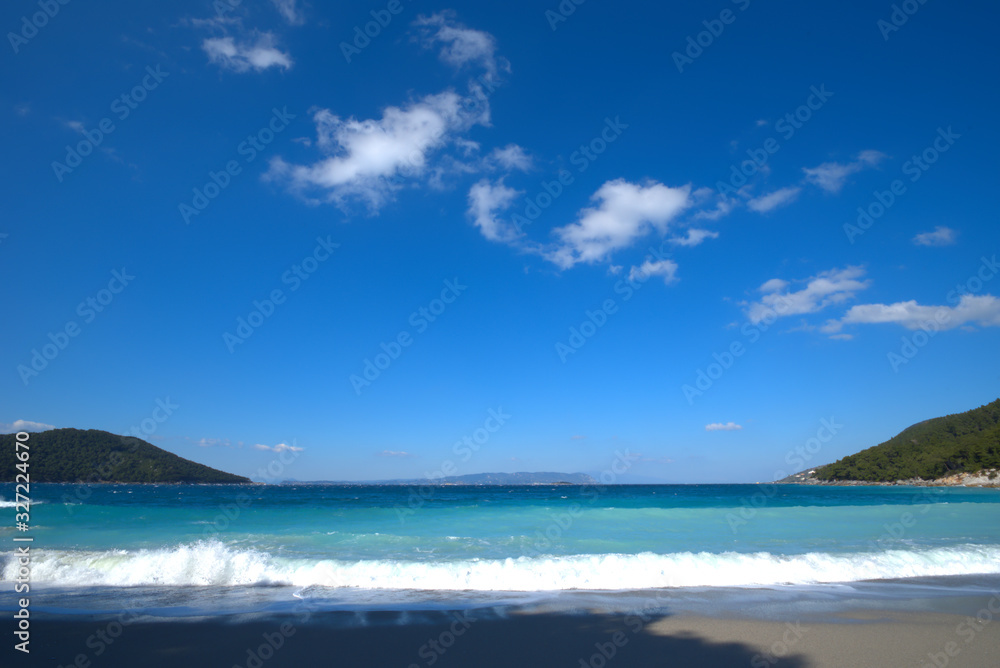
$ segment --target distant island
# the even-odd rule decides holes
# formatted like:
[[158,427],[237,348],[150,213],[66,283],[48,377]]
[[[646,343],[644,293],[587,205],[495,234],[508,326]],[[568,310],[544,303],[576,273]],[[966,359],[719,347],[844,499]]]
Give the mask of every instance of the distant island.
[[355,485],[375,484],[380,485],[560,485],[577,485],[596,484],[597,482],[592,476],[582,473],[532,472],[518,472],[512,473],[492,472],[433,478],[387,480],[373,481],[311,481],[285,480],[283,484],[322,484]]
[[831,463],[792,475],[777,482],[788,483],[825,484],[879,483],[1000,486],[1000,399],[970,411],[927,420],[913,425],[887,441]]
[[[251,483],[249,478],[220,471],[177,456],[136,437],[120,436],[105,431],[64,428],[31,434],[28,442],[30,455],[28,472],[32,483],[47,482],[66,483]],[[13,482],[20,471],[15,467],[20,463],[15,456],[15,434],[0,435],[0,481]]]

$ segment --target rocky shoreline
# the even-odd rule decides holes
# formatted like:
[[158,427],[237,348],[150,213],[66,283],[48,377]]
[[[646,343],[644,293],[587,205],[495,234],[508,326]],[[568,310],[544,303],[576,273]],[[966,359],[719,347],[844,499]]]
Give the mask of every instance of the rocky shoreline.
[[916,478],[886,482],[879,482],[852,480],[828,481],[819,480],[814,477],[816,469],[801,472],[775,482],[781,484],[801,484],[843,486],[909,486],[932,487],[967,487],[1000,488],[1000,470],[994,469],[983,469],[974,473],[963,472],[931,480]]

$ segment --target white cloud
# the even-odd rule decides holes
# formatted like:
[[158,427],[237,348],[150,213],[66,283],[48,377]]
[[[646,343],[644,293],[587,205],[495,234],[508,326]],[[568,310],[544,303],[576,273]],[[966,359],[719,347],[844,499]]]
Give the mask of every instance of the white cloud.
[[786,187],[758,197],[751,199],[746,203],[749,209],[758,213],[766,213],[774,209],[788,204],[795,200],[802,189],[798,187]]
[[638,280],[643,281],[653,276],[662,276],[665,284],[670,284],[677,281],[676,274],[678,267],[677,263],[670,260],[665,259],[655,261],[647,260],[639,267],[634,266],[630,269],[629,276],[630,281]]
[[743,430],[742,426],[731,421],[727,423],[712,423],[705,426],[705,431],[732,431]]
[[19,432],[23,431],[28,432],[38,432],[55,429],[53,425],[26,420],[19,419],[11,423],[0,423],[0,433],[6,434]]
[[267,451],[278,453],[285,452],[299,452],[304,451],[302,447],[288,445],[284,443],[280,443],[273,446],[269,446],[262,444],[255,444],[254,448],[258,450]]
[[571,440],[582,440],[586,439],[586,435],[573,435],[572,437],[571,435]]
[[438,55],[441,60],[459,69],[469,63],[481,65],[491,77],[500,69],[509,70],[509,66],[504,59],[498,60],[495,54],[496,48],[496,39],[489,33],[468,28],[455,21],[453,12],[444,11],[430,16],[419,16],[413,24],[421,28],[425,48],[431,48],[439,44],[443,45]]
[[774,278],[767,281],[760,286],[759,290],[763,293],[775,292],[783,290],[790,284],[786,281],[778,278]]
[[717,232],[696,228],[690,228],[687,232],[686,236],[682,237],[675,236],[668,240],[673,244],[686,247],[693,247],[699,245],[705,240],[718,238],[719,233]]
[[690,186],[671,188],[657,182],[638,184],[619,179],[603,184],[591,198],[597,205],[580,210],[578,221],[553,231],[560,241],[558,247],[547,254],[547,258],[565,270],[580,262],[591,263],[605,259],[609,253],[628,246],[654,228],[663,233],[672,219],[691,205]]
[[488,109],[476,114],[467,113],[464,103],[470,99],[449,91],[427,96],[402,108],[394,106],[386,107],[380,119],[359,120],[353,117],[344,119],[325,109],[316,112],[313,119],[317,127],[317,147],[329,156],[311,165],[291,165],[279,157],[272,159],[266,178],[284,183],[293,192],[303,193],[307,190],[319,190],[325,194],[324,199],[342,205],[349,198],[360,198],[374,211],[391,199],[405,177],[418,177],[427,173],[430,155],[455,141],[471,125],[488,123]]
[[917,245],[930,246],[943,246],[955,244],[957,237],[957,232],[953,229],[943,226],[937,226],[934,231],[917,234],[913,239],[913,243]]
[[503,148],[497,148],[492,151],[488,159],[504,169],[510,170],[529,171],[532,167],[532,158],[525,152],[523,148],[515,144],[509,144]]
[[965,294],[954,307],[921,305],[914,300],[889,304],[872,304],[854,305],[840,320],[830,320],[820,330],[831,335],[838,333],[845,324],[897,324],[911,330],[924,328],[936,331],[951,329],[972,324],[976,324],[982,327],[1000,327],[1000,299],[991,295],[978,296]]
[[292,60],[289,54],[276,48],[273,34],[266,32],[257,35],[253,40],[239,43],[231,36],[208,38],[203,41],[202,46],[210,61],[224,68],[239,72],[245,72],[252,69],[259,72],[271,67],[279,67],[287,70],[293,65]]
[[502,177],[495,184],[486,179],[481,180],[470,188],[468,199],[469,205],[468,212],[483,235],[487,240],[510,243],[520,235],[513,225],[496,217],[496,213],[507,209],[523,191],[518,191],[504,185]]
[[272,3],[285,20],[291,25],[302,25],[305,21],[304,17],[300,10],[296,5],[297,0],[272,0]]
[[826,162],[814,168],[803,168],[806,180],[828,192],[835,193],[840,191],[849,176],[866,168],[874,167],[887,156],[879,151],[871,150],[866,150],[859,153],[856,159],[849,163]]
[[792,315],[817,312],[833,304],[840,303],[853,297],[856,291],[862,290],[868,287],[869,281],[861,280],[864,275],[864,269],[856,266],[850,266],[840,270],[828,270],[808,279],[805,287],[797,291],[787,291],[789,283],[781,279],[771,279],[761,286],[760,291],[764,294],[760,301],[745,304],[747,316],[751,322],[755,324],[768,317],[782,317]]
[[207,438],[202,438],[196,443],[200,447],[213,447],[215,446],[232,447],[232,443],[229,439]]
[[377,456],[381,457],[402,458],[412,457],[413,455],[405,451],[382,450]]
[[718,220],[727,215],[739,204],[739,201],[733,198],[721,196],[718,200],[714,209],[702,210],[695,213],[692,217],[695,220],[708,220],[713,221]]

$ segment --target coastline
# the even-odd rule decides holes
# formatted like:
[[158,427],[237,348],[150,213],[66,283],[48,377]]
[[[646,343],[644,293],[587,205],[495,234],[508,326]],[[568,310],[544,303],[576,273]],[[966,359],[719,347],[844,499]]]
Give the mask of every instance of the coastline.
[[1000,489],[1000,472],[996,469],[982,469],[974,473],[963,472],[935,479],[928,480],[913,478],[905,480],[887,481],[835,480],[829,481],[816,479],[813,475],[815,469],[798,473],[769,484],[793,484],[839,486],[900,486],[923,487],[956,487]]

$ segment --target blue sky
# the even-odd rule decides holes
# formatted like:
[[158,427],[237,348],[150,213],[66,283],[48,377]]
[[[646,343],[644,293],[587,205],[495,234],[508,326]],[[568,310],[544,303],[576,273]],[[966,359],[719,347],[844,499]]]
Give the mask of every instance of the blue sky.
[[5,319],[1,332],[0,421],[6,431],[30,424],[132,432],[181,456],[259,479],[269,464],[282,478],[360,480],[488,471],[615,471],[616,481],[753,482],[832,460],[883,441],[915,421],[980,406],[999,396],[1000,288],[995,198],[998,171],[996,7],[986,3],[777,5],[745,0],[652,7],[639,3],[503,3],[219,2],[64,4],[6,3],[0,21],[7,35],[0,93],[5,138],[0,253]]

